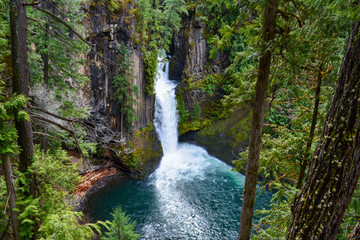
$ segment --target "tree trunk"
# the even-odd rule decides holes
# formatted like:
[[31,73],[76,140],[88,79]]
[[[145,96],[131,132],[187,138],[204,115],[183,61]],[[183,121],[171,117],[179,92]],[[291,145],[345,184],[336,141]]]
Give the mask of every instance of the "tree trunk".
[[309,138],[307,142],[305,151],[303,159],[301,163],[301,167],[299,176],[297,184],[297,189],[301,189],[302,186],[306,168],[308,164],[309,152],[313,141],[317,119],[319,105],[321,88],[322,76],[322,67],[320,67],[318,76],[317,81],[317,87],[316,87],[314,107],[310,132],[309,134]]
[[[26,7],[23,5],[21,0],[10,0],[10,10],[9,14],[10,20],[11,45],[12,67],[12,85],[14,93],[21,94],[28,96],[29,90],[29,72],[27,52],[26,27]],[[19,171],[26,172],[32,161],[33,151],[33,142],[32,125],[30,121],[20,120],[16,120],[15,124],[18,132],[18,144],[21,149],[19,156]],[[34,193],[34,186],[32,186],[30,192]],[[24,110],[28,112],[26,106]]]
[[[48,53],[44,53],[42,54],[43,66],[43,70],[44,84],[44,88],[45,92],[44,93],[45,97],[45,101],[47,100],[48,92],[49,71],[49,57]],[[46,154],[47,151],[48,141],[48,139],[46,135],[44,135],[42,139],[42,143],[41,146],[43,150]],[[45,38],[46,44],[47,46],[48,37],[48,31],[50,31],[49,24],[50,23],[46,23],[45,30]],[[45,123],[43,127],[43,132],[46,134],[47,134],[48,127]],[[45,103],[45,109],[48,109],[48,106],[46,106],[46,101]],[[49,49],[49,46],[48,46],[45,47]],[[49,18],[48,21],[50,21]]]
[[263,42],[263,48],[262,55],[259,61],[258,72],[255,93],[255,102],[253,108],[253,115],[250,136],[250,140],[246,173],[241,215],[238,240],[245,240],[250,239],[254,204],[257,180],[260,150],[264,115],[264,108],[267,95],[267,89],[270,70],[271,56],[271,52],[268,48],[270,43],[274,38],[275,33],[276,15],[278,4],[278,0],[268,0],[265,10],[265,17],[263,29],[263,34],[262,38]]
[[300,195],[296,199],[292,208],[293,214],[292,221],[287,234],[287,239],[335,239],[345,211],[350,201],[359,178],[360,172],[360,128],[359,124],[360,78],[360,21],[356,21],[351,32],[346,53],[343,62],[338,81],[335,91],[318,144],[310,160],[309,172]]
[[2,154],[4,155],[1,155],[2,164],[4,172],[5,178],[8,197],[9,207],[10,205],[11,225],[13,230],[14,236],[15,239],[19,239],[19,229],[18,212],[13,209],[16,209],[16,196],[15,187],[13,182],[13,178],[10,159],[8,155],[6,154]]

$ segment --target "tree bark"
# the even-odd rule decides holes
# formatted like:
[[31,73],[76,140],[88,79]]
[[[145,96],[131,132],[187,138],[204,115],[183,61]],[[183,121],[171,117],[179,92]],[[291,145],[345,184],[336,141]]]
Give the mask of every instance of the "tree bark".
[[[9,14],[10,20],[11,47],[12,65],[12,84],[13,92],[17,94],[29,95],[29,72],[27,50],[26,25],[26,7],[22,5],[22,0],[10,0],[10,10]],[[18,144],[21,149],[19,156],[19,171],[25,173],[32,162],[33,151],[33,142],[32,125],[30,121],[20,120],[16,120],[15,125],[18,132]],[[35,193],[33,184],[30,184],[30,192]],[[26,106],[24,110],[28,112]]]
[[250,239],[255,196],[258,172],[259,158],[263,125],[264,113],[264,108],[267,95],[267,89],[269,78],[271,58],[271,52],[268,48],[274,38],[275,34],[276,14],[278,6],[278,0],[268,0],[265,10],[265,18],[263,28],[263,34],[262,38],[263,42],[263,46],[262,55],[259,60],[258,73],[255,92],[255,102],[253,108],[253,114],[251,127],[249,148],[247,165],[246,169],[245,182],[240,223],[238,240],[245,240]]
[[[44,84],[44,88],[45,92],[44,93],[45,97],[45,101],[47,100],[48,92],[49,72],[49,55],[48,53],[44,53],[42,54],[43,66],[43,70]],[[41,146],[43,150],[46,154],[48,146],[48,139],[46,135],[48,128],[46,124],[43,127],[43,131],[45,134],[42,139],[42,143]],[[48,31],[50,31],[49,24],[48,22],[47,22],[45,26],[45,46],[49,51],[49,46],[47,46],[48,42]],[[48,105],[44,108],[48,109]],[[47,21],[51,21],[48,19],[47,19]]]
[[310,154],[309,152],[313,141],[317,119],[319,105],[321,88],[322,76],[322,67],[320,67],[318,76],[317,81],[317,85],[315,95],[314,109],[313,112],[311,127],[309,135],[309,138],[307,142],[305,151],[303,159],[301,163],[301,167],[297,184],[297,189],[301,189],[302,185],[303,185],[303,181],[305,174],[306,168],[308,164],[308,159]]
[[16,209],[16,195],[12,172],[11,164],[9,156],[6,154],[2,154],[4,155],[1,155],[2,164],[4,172],[7,191],[8,196],[8,200],[10,208],[11,224],[11,226],[13,230],[14,236],[13,236],[16,240],[19,239],[19,229],[18,212],[13,209]]
[[288,230],[287,239],[335,239],[345,211],[350,201],[359,178],[360,172],[360,128],[359,124],[360,78],[360,20],[353,25],[346,52],[335,91],[318,144],[310,160],[309,172],[304,185],[300,194],[296,199],[292,208],[293,214],[292,221]]

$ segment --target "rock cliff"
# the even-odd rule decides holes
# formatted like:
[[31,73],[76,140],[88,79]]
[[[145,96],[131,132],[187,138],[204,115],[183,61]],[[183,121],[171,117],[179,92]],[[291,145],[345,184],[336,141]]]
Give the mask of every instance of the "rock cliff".
[[[147,94],[145,90],[144,67],[141,50],[137,45],[134,45],[131,38],[134,33],[135,19],[131,17],[130,12],[134,6],[130,3],[124,5],[124,10],[120,7],[118,10],[114,9],[110,10],[108,5],[96,0],[91,0],[86,3],[84,9],[86,18],[84,21],[84,25],[87,31],[88,39],[95,47],[96,51],[102,54],[102,58],[93,52],[88,53],[87,66],[91,84],[91,104],[94,110],[94,114],[99,114],[107,118],[107,122],[114,131],[120,132],[122,136],[127,136],[130,130],[142,128],[151,122],[153,118],[153,105],[154,97]],[[139,92],[138,103],[134,108],[139,121],[134,122],[130,129],[126,129],[124,122],[124,114],[120,110],[120,105],[114,97],[114,91],[113,82],[115,74],[118,72],[117,66],[112,63],[117,63],[119,56],[119,47],[123,42],[130,52],[130,60],[133,69],[132,74],[133,74],[132,83],[138,87]]]
[[[107,148],[107,156],[121,164],[123,160],[120,153],[113,149],[118,149],[128,141],[130,137],[130,133],[149,125],[153,119],[154,96],[148,94],[145,90],[145,71],[140,47],[133,43],[132,37],[135,33],[136,25],[136,20],[131,12],[134,10],[134,2],[125,0],[123,4],[117,3],[117,8],[112,8],[110,4],[106,4],[102,1],[96,0],[89,0],[84,3],[83,9],[85,16],[83,22],[86,32],[87,39],[94,47],[97,53],[92,51],[87,54],[86,72],[90,79],[89,83],[85,90],[87,94],[88,100],[92,108],[91,116],[87,123],[92,127],[91,135],[93,139]],[[123,57],[119,51],[119,48],[122,44],[126,46],[127,51],[129,51],[129,60],[131,68],[131,83],[137,87],[138,91],[138,97],[136,97],[134,92],[129,88],[130,93],[136,101],[136,104],[131,103],[132,107],[135,111],[137,120],[133,121],[130,126],[126,124],[127,113],[122,110],[122,104],[130,104],[126,102],[120,103],[115,96],[114,78],[119,72],[119,67],[115,64],[123,64],[119,61]],[[155,137],[154,143],[154,151],[159,151],[160,142]],[[161,158],[161,154],[157,153],[153,155]]]
[[170,62],[169,71],[170,79],[176,79],[180,80],[184,72],[184,77],[197,76],[201,76],[205,71],[205,66],[208,61],[208,46],[204,37],[205,25],[203,21],[195,17],[196,16],[195,11],[189,11],[189,16],[183,16],[182,27],[178,34],[174,34],[173,42],[170,54],[173,56]]
[[[208,33],[207,27],[203,20],[199,18],[195,7],[187,16],[183,16],[182,28],[174,37],[172,47],[170,52],[171,56],[169,72],[171,79],[181,80],[176,90],[180,120],[179,128],[180,140],[195,143],[207,149],[209,153],[231,164],[231,161],[236,159],[239,153],[246,147],[249,137],[248,132],[251,120],[251,112],[247,109],[242,109],[226,117],[221,116],[224,109],[220,101],[226,94],[222,88],[222,83],[226,77],[225,70],[229,65],[229,53],[223,53],[219,51],[216,59],[209,59],[209,48],[206,37]],[[201,116],[196,116],[196,107],[201,109]]]

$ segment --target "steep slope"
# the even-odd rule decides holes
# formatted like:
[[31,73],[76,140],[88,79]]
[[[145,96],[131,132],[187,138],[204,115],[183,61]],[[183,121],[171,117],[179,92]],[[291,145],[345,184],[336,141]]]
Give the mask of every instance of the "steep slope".
[[210,58],[209,33],[209,28],[204,20],[199,17],[202,13],[199,12],[198,8],[194,8],[187,16],[183,16],[183,24],[179,33],[175,35],[171,51],[170,72],[170,78],[180,80],[181,82],[176,89],[180,119],[179,130],[181,141],[189,141],[205,147],[209,153],[229,163],[234,160],[246,145],[248,140],[248,131],[250,126],[251,114],[248,108],[239,109],[235,112],[224,115],[225,109],[221,101],[227,93],[224,87],[228,78],[224,71],[230,64],[228,51],[221,52],[218,49],[216,58]]
[[[143,139],[147,140],[152,144],[149,148],[154,152],[150,154],[152,158],[144,156],[141,161],[148,163],[149,167],[143,166],[143,163],[136,163],[142,166],[141,173],[138,173],[138,177],[145,177],[155,168],[162,154],[160,144],[153,129],[149,132],[141,129],[152,124],[153,114],[154,96],[148,94],[145,90],[146,85],[144,64],[142,58],[142,53],[139,46],[133,43],[132,37],[135,33],[136,24],[136,20],[132,11],[134,11],[134,3],[130,1],[123,2],[118,0],[114,5],[96,0],[88,0],[84,5],[85,18],[82,24],[85,26],[87,38],[95,48],[100,55],[90,51],[87,57],[86,72],[90,79],[90,82],[85,90],[90,104],[92,108],[92,113],[88,123],[91,128],[90,136],[103,147],[105,151],[103,155],[113,159],[117,163],[133,172],[137,172],[134,168],[134,163],[127,159],[135,159],[132,157],[124,157],[124,155],[131,155],[135,150],[129,152],[126,147],[126,142],[130,139],[136,142],[136,136],[132,133],[138,130],[148,134]],[[126,91],[129,96],[123,97],[122,102],[116,97],[115,76],[118,74],[125,74],[123,69],[119,68],[125,61],[129,62],[130,68],[129,80]],[[125,59],[123,51],[121,51],[121,46],[125,46],[125,50],[129,56],[129,59]]]

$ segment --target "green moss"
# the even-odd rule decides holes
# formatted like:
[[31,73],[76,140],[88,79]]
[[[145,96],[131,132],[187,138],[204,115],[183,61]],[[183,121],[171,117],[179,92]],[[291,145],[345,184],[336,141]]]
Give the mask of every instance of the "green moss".
[[199,132],[199,136],[203,138],[211,138],[219,136],[223,136],[224,138],[229,139],[228,143],[231,148],[236,148],[241,145],[249,139],[250,128],[251,126],[252,112],[246,109],[238,111],[228,118],[220,120],[213,124],[208,126],[208,127],[203,129]]
[[132,135],[130,140],[122,148],[122,152],[121,150],[119,156],[121,159],[122,163],[126,168],[130,170],[132,177],[137,178],[145,178],[154,170],[158,163],[162,155],[162,149],[159,141],[155,132],[152,122],[144,128],[140,130],[136,130]]
[[234,139],[234,141],[230,144],[232,148],[236,147],[236,145],[245,141],[249,138],[249,135],[251,126],[252,112],[250,112],[247,114],[242,118],[231,123],[232,125],[226,133],[227,137],[233,137]]
[[184,33],[187,39],[189,39],[190,35],[190,27],[186,26],[184,29]]
[[192,120],[184,122],[185,123],[180,123],[178,127],[179,134],[182,135],[190,131],[196,131],[204,128],[212,123],[213,122],[209,119],[195,119],[197,120]]

